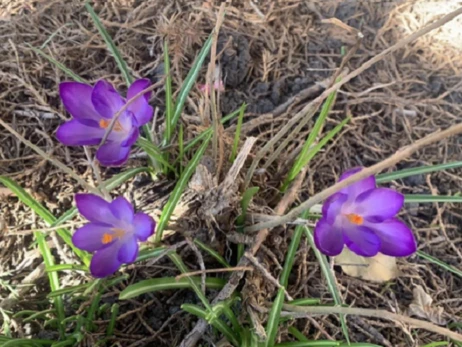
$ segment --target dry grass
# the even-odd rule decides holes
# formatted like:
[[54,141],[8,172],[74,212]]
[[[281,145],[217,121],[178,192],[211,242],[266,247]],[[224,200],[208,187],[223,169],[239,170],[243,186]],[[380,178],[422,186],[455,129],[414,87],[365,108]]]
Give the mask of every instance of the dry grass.
[[[353,70],[403,37],[461,4],[456,1],[434,8],[434,0],[380,2],[328,1],[307,6],[305,1],[243,1],[228,8],[219,41],[226,90],[221,97],[221,113],[229,113],[245,101],[250,104],[243,125],[244,136],[259,136],[253,155],[297,112],[327,86],[321,87],[283,110],[274,109],[300,91],[332,76],[341,63],[341,47],[351,48],[356,42],[350,33],[335,25],[321,23],[322,19],[334,17],[365,34],[362,43],[346,67]],[[303,201],[333,183],[342,171],[356,165],[373,165],[405,145],[457,122],[462,111],[462,97],[459,20],[396,52],[342,87],[326,128],[331,129],[350,112],[354,117],[341,136],[331,144],[312,162],[296,198]],[[47,1],[28,6],[14,1],[0,9],[0,19],[13,15],[1,24],[0,69],[0,112],[2,119],[49,155],[58,158],[92,185],[91,169],[82,150],[62,147],[54,138],[55,127],[67,118],[57,95],[57,84],[68,77],[32,51],[25,43],[38,47],[45,45],[44,50],[83,78],[93,82],[100,78],[110,79],[121,91],[126,88],[117,67],[80,2]],[[135,76],[149,77],[155,82],[162,78],[162,38],[168,38],[176,86],[183,80],[202,42],[216,23],[217,1],[123,1],[102,2],[96,9]],[[401,262],[402,276],[388,285],[370,284],[338,274],[342,295],[347,303],[366,308],[381,308],[403,314],[411,302],[414,285],[422,285],[450,320],[457,320],[461,313],[461,279],[416,257]],[[116,328],[116,337],[121,346],[177,345],[194,326],[195,319],[178,310],[182,302],[195,300],[194,295],[184,292],[149,295],[123,304]],[[8,132],[0,129],[0,173],[15,179],[58,216],[70,207],[76,188],[67,176],[50,165]],[[458,268],[462,268],[460,228],[462,215],[459,207],[449,204],[429,205],[407,205],[401,217],[413,227],[421,249]],[[438,340],[434,334],[423,331],[411,335],[407,327],[374,318],[349,317],[352,340],[377,343],[388,346],[419,345]],[[253,178],[252,184],[261,187],[252,207],[253,213],[269,213],[281,201],[276,189],[310,129],[304,126],[298,136],[289,142],[286,153]],[[12,284],[18,284],[41,261],[39,253],[30,249],[31,235],[0,238],[0,275]],[[319,297],[329,303],[331,297],[308,245],[303,244],[297,256],[288,291],[292,297]],[[190,236],[202,238],[223,255],[230,251],[225,235],[234,231],[230,226],[238,211],[232,204],[216,221],[219,230],[213,236],[205,232],[207,224],[190,211],[172,226]],[[137,207],[158,216],[172,187],[168,179],[154,184],[142,176],[118,190],[135,202]],[[392,186],[405,193],[453,194],[460,191],[461,169],[393,182]],[[272,231],[256,258],[273,277],[279,277],[292,228],[277,227]],[[459,136],[420,150],[399,168],[459,160],[462,154]],[[0,227],[30,230],[44,225],[7,192],[0,202]],[[273,298],[277,288],[257,272],[246,273],[242,294],[250,310]],[[312,338],[341,338],[340,324],[335,317],[297,320],[297,327]],[[186,141],[203,128],[203,95],[195,89],[183,117]],[[130,284],[142,278],[178,275],[170,262],[162,261],[129,267]],[[46,294],[45,280],[39,280],[37,290],[20,305],[29,309]],[[181,254],[192,270],[200,270],[195,254],[187,248],[181,248]],[[223,135],[226,153],[230,151],[233,135],[232,127]],[[71,256],[67,249],[50,241],[60,259]],[[66,285],[78,284],[83,278],[67,275],[62,278]],[[152,102],[163,110],[163,92],[160,88]],[[17,336],[29,335],[19,323],[13,330]],[[172,244],[183,240],[183,234],[178,233],[168,240]],[[105,295],[107,302],[115,301],[118,291]],[[218,178],[220,183],[230,168],[226,165]],[[280,338],[286,341],[292,338],[282,328]],[[86,336],[88,346],[101,335]],[[108,321],[99,321],[99,332],[103,332]],[[143,164],[143,159],[132,159],[130,166]],[[206,268],[216,267],[212,260],[205,259]],[[113,168],[102,173],[105,178],[115,173]],[[3,299],[9,292],[2,288],[0,294]],[[37,336],[39,328],[33,327],[32,334]],[[159,135],[163,120],[157,121]]]

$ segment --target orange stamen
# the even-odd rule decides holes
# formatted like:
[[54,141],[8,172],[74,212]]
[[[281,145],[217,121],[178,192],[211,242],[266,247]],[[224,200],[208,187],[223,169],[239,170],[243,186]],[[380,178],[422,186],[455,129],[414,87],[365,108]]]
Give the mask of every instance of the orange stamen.
[[111,242],[115,239],[123,237],[125,233],[125,231],[121,229],[114,228],[112,234],[110,233],[104,233],[101,240],[103,244],[107,244]]
[[[108,128],[110,124],[110,120],[105,119],[101,119],[99,123],[99,126],[104,129]],[[114,131],[119,131],[123,130],[122,126],[119,121],[116,121],[113,128]]]
[[362,225],[364,221],[363,217],[359,215],[355,214],[347,214],[346,216],[350,222],[356,225]]
[[104,233],[102,237],[102,240],[101,240],[103,244],[107,244],[113,241],[113,236],[112,234]]

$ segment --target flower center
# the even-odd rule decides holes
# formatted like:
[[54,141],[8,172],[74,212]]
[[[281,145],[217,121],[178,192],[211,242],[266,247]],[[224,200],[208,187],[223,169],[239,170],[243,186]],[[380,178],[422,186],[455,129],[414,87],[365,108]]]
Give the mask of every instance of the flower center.
[[347,214],[346,216],[349,221],[353,224],[358,225],[362,225],[364,221],[363,217],[357,214]]
[[101,239],[101,241],[104,245],[110,243],[116,239],[123,237],[125,235],[125,231],[121,229],[115,228],[112,229],[113,233],[104,233]]
[[[101,128],[106,129],[110,124],[110,120],[102,119],[101,121],[100,119],[99,125]],[[113,130],[116,131],[122,131],[123,129],[123,128],[120,122],[117,120],[114,125]]]

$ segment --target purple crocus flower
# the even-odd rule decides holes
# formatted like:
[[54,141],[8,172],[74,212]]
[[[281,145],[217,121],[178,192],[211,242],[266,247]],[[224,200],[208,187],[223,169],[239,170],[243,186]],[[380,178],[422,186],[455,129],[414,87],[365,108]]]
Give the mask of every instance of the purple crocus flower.
[[[335,256],[341,253],[345,245],[352,251],[361,256],[370,257],[374,256],[379,252],[389,256],[400,257],[408,256],[416,251],[416,242],[412,232],[404,223],[395,217],[403,205],[404,201],[403,195],[391,189],[385,188],[376,188],[375,176],[370,176],[349,186],[334,194],[325,201],[322,211],[322,217],[315,226],[314,237],[317,248],[323,253],[330,256]],[[363,168],[354,168],[344,173],[339,180],[343,180],[360,171]]]
[[[112,118],[125,104],[127,100],[123,99],[109,82],[100,79],[93,88],[87,84],[76,82],[62,82],[59,87],[60,96],[67,111],[72,115],[73,119],[65,123],[59,127],[56,135],[59,141],[65,145],[71,146],[90,145],[98,145],[102,140]],[[130,104],[124,112],[120,115],[106,141],[97,151],[96,156],[101,164],[107,166],[118,166],[124,163],[128,158],[131,147],[139,137],[139,127],[147,123],[153,117],[153,107],[147,104],[151,93],[147,92]],[[128,88],[127,98],[129,99],[148,87],[151,83],[146,79],[139,79]]]
[[145,241],[154,233],[155,223],[151,217],[144,213],[134,213],[134,208],[124,197],[118,197],[110,203],[98,196],[91,194],[77,194],[75,197],[77,207],[80,213],[91,222],[78,229],[73,235],[72,240],[75,246],[83,250],[90,252],[95,252],[91,261],[90,268],[91,273],[94,277],[101,278],[108,276],[116,272],[123,263],[130,263],[134,262],[138,254],[138,241]]

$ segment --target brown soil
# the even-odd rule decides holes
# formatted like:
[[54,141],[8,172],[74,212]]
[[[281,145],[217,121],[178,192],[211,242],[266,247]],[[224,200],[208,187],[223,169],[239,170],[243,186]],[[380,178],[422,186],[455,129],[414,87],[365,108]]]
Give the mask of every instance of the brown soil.
[[[356,38],[349,31],[322,20],[335,17],[364,34],[364,39],[345,67],[352,71],[400,39],[438,17],[458,7],[457,2],[424,0],[418,1],[324,1],[320,2],[259,0],[255,1],[236,1],[228,7],[218,41],[219,58],[226,90],[220,97],[219,113],[226,115],[246,102],[248,106],[244,121],[243,136],[259,136],[254,154],[300,109],[324,89],[325,85],[287,112],[274,111],[291,97],[333,75],[342,62],[342,46],[347,50],[355,46]],[[386,58],[342,87],[324,130],[330,130],[350,113],[354,116],[338,138],[312,161],[298,198],[300,202],[333,183],[346,168],[374,164],[419,138],[456,123],[462,113],[462,85],[461,40],[453,23],[429,34]],[[58,97],[57,84],[69,77],[31,50],[28,45],[39,47],[80,76],[92,82],[105,77],[123,91],[126,87],[117,66],[80,1],[12,2],[0,9],[2,44],[0,48],[0,117],[25,137],[92,183],[92,173],[82,149],[62,147],[53,136],[57,127],[67,116]],[[201,45],[215,25],[219,1],[140,1],[118,0],[100,3],[95,8],[134,75],[159,81],[163,74],[162,39],[169,41],[175,87],[181,85]],[[462,309],[460,302],[462,282],[459,277],[414,255],[400,262],[402,276],[389,284],[374,284],[351,278],[337,271],[339,285],[346,303],[365,308],[380,308],[406,314],[415,285],[422,285],[434,300],[435,305],[443,307],[446,320],[457,321]],[[197,319],[179,310],[182,303],[198,301],[190,291],[167,291],[121,302],[121,315],[116,325],[114,342],[121,346],[176,346],[193,328]],[[73,194],[82,190],[72,180],[19,141],[5,129],[0,129],[0,174],[14,178],[57,217],[72,206]],[[31,235],[12,236],[15,232],[43,227],[42,221],[5,189],[0,186],[0,232],[0,273],[2,281],[16,287],[42,260]],[[461,270],[460,238],[462,213],[459,206],[448,204],[408,204],[400,217],[413,227],[420,249]],[[376,343],[385,346],[415,346],[445,339],[423,330],[414,330],[388,321],[348,316],[352,341]],[[225,239],[238,212],[233,203],[210,232],[210,223],[198,217],[200,206],[176,222],[177,234],[166,240],[170,245],[192,237],[201,238],[227,257],[234,247]],[[252,206],[252,212],[270,213],[280,198],[276,190],[310,129],[306,126],[290,143],[285,153],[252,180],[261,189]],[[303,241],[295,263],[288,291],[294,298],[311,297],[330,303],[332,299],[310,247]],[[136,207],[158,217],[174,184],[170,177],[153,184],[148,177],[140,176],[113,193],[124,194],[136,203]],[[396,180],[391,186],[404,193],[454,194],[460,191],[462,169]],[[462,152],[460,136],[427,147],[391,170],[460,160]],[[280,329],[278,341],[293,341],[286,328],[294,324],[310,339],[343,339],[339,322],[335,316],[290,321]],[[293,227],[274,229],[257,258],[274,277],[278,278]],[[166,257],[155,264],[140,264],[124,270],[131,278],[103,297],[103,302],[114,303],[119,291],[129,284],[147,278],[178,275],[174,265]],[[276,288],[256,271],[243,280],[243,305],[250,303],[262,304],[276,295]],[[183,119],[187,141],[202,130],[203,96],[196,87],[189,99]],[[45,274],[14,309],[47,310],[48,281]],[[14,336],[57,337],[52,329],[14,320],[11,327]],[[98,321],[95,333],[86,335],[81,345],[91,346],[105,334],[108,316]],[[67,263],[72,254],[54,237],[49,240],[55,256],[60,262]],[[191,270],[200,270],[196,255],[186,244],[179,252]],[[164,95],[160,87],[153,103],[159,108],[158,133],[162,134]],[[224,144],[228,156],[234,133],[233,122],[225,125]],[[61,275],[63,286],[80,284],[87,279],[68,273]],[[203,346],[217,342],[217,336],[209,329],[203,337]],[[129,167],[146,165],[145,158],[130,159]],[[222,267],[204,255],[206,268]],[[106,179],[120,170],[107,168],[103,173]],[[9,289],[0,285],[0,298],[6,298]],[[230,167],[226,166],[217,174],[222,179]],[[68,304],[69,314],[75,314],[75,306]],[[211,301],[217,294],[211,290],[207,295]],[[200,82],[205,81],[205,67]]]

